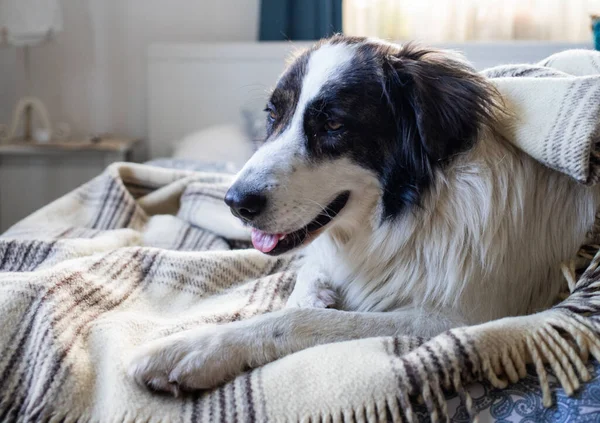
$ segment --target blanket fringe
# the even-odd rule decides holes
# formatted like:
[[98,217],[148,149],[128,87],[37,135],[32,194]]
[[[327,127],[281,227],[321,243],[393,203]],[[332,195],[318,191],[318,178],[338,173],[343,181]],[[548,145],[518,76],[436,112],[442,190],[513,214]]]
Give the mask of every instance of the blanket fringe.
[[[580,256],[593,260],[578,280],[575,262],[561,266],[570,289],[570,296],[549,310],[528,316],[506,318],[476,326],[453,329],[425,343],[420,347],[404,355],[399,367],[403,385],[409,387],[400,393],[398,398],[405,420],[411,423],[417,421],[417,416],[411,404],[411,399],[418,398],[422,399],[432,422],[450,421],[445,399],[445,392],[452,390],[458,394],[471,420],[478,421],[477,414],[472,398],[465,387],[471,382],[486,380],[496,388],[502,389],[526,376],[526,364],[533,364],[539,379],[544,407],[550,407],[553,403],[549,373],[549,368],[567,396],[572,396],[583,384],[592,378],[585,364],[590,356],[600,362],[600,319],[592,318],[600,315],[600,295],[596,295],[600,287],[598,279],[600,272],[600,247],[594,245],[595,255],[590,254],[590,248],[583,249]],[[440,362],[451,363],[447,366],[439,366]]]

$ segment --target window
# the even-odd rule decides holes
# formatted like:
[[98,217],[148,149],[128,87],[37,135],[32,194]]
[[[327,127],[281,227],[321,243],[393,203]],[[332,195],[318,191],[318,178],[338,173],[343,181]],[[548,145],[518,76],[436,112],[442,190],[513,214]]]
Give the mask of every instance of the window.
[[581,42],[588,42],[592,40],[591,25],[591,14],[600,12],[600,0],[343,0],[343,20],[344,32],[350,35],[373,36],[396,40],[416,39],[428,42],[448,42],[506,40],[539,40]]

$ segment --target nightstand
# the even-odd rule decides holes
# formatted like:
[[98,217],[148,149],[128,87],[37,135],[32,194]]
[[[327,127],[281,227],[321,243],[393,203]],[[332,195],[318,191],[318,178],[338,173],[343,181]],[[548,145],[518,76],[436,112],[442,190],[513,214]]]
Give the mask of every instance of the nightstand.
[[15,223],[54,200],[71,191],[100,174],[111,163],[122,161],[131,161],[140,162],[147,158],[142,140],[132,139],[105,138],[95,142],[51,142],[46,144],[21,142],[0,145],[0,233],[2,233]]

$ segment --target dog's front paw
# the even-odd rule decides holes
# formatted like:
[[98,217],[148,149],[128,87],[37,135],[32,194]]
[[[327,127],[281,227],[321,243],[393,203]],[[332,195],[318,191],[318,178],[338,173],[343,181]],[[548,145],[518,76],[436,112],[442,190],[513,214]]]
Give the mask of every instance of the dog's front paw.
[[318,285],[310,287],[310,289],[294,289],[286,304],[286,308],[326,308],[334,306],[337,300],[337,296],[335,291],[323,285]]
[[242,346],[235,341],[230,329],[215,327],[190,330],[159,339],[148,344],[141,346],[130,363],[128,371],[129,375],[135,379],[137,383],[156,391],[166,392],[178,396],[180,391],[208,389],[219,385],[244,371],[248,362],[244,359]]

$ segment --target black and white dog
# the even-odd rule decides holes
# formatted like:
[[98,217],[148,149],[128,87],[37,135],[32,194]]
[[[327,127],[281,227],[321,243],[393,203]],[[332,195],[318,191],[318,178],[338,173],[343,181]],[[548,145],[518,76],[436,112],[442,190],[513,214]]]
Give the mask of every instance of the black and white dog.
[[241,372],[314,345],[366,337],[406,334],[431,336],[458,325],[474,324],[502,317],[530,313],[549,307],[564,284],[558,264],[573,257],[591,229],[600,199],[599,189],[580,186],[568,177],[548,169],[509,145],[494,129],[498,96],[489,83],[456,55],[410,44],[402,46],[369,39],[336,36],[299,55],[280,79],[268,102],[268,138],[239,174],[225,199],[235,214],[253,228],[252,238],[255,248],[273,256],[306,246],[305,260],[286,309],[249,320],[183,332],[142,347],[130,366],[130,373],[141,384],[169,392],[213,387]]

